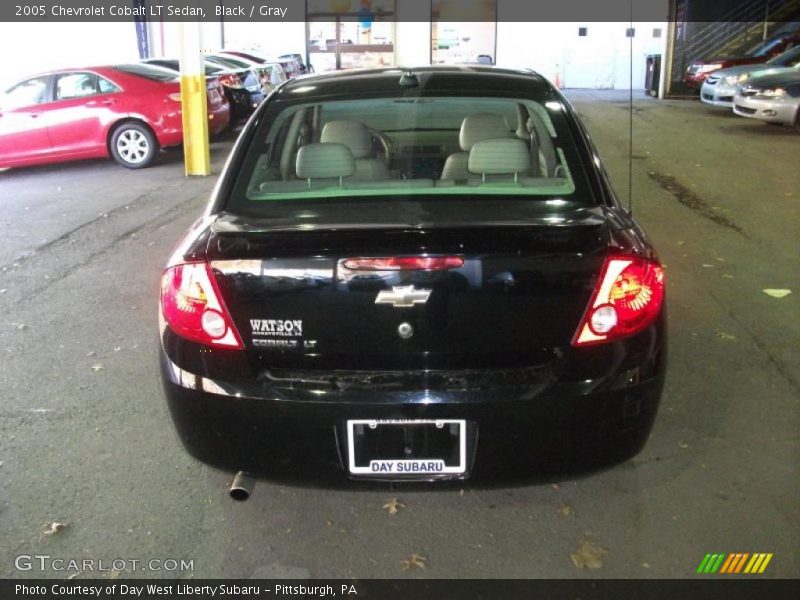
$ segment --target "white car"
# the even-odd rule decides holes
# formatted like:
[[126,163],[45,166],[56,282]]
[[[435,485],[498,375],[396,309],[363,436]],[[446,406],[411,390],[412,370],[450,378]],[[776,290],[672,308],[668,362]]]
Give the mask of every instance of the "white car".
[[800,45],[787,51],[775,57],[763,64],[753,64],[737,66],[719,70],[710,74],[702,85],[700,97],[703,102],[710,105],[732,109],[737,85],[742,84],[752,78],[767,75],[774,75],[800,73]]
[[747,82],[738,86],[734,100],[734,111],[737,115],[757,119],[771,123],[792,125],[800,131],[800,71],[792,74],[777,74],[755,77]]

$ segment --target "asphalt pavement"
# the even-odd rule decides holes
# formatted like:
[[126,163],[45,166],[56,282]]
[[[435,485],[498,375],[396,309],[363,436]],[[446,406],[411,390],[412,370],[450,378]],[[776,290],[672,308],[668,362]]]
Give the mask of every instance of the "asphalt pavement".
[[[194,461],[180,447],[163,399],[157,369],[157,295],[161,268],[179,236],[202,211],[215,178],[184,178],[181,151],[165,153],[154,168],[131,172],[105,160],[0,172],[0,353],[0,577],[68,577],[74,570],[41,569],[18,556],[44,555],[65,560],[128,561],[120,571],[81,572],[75,577],[434,577],[547,577],[690,578],[707,552],[769,552],[775,555],[762,577],[800,576],[800,352],[800,168],[800,134],[789,129],[767,126],[689,101],[660,101],[638,95],[634,106],[633,211],[659,249],[668,276],[669,372],[660,414],[643,453],[622,465],[574,479],[490,489],[389,486],[334,490],[259,482],[250,501],[236,504],[225,493],[231,477]],[[628,94],[612,92],[568,92],[591,133],[621,197],[628,202]],[[192,569],[141,570],[151,559],[192,561]],[[211,146],[217,174],[233,140],[228,137]],[[412,554],[425,557],[420,567],[402,568]],[[394,498],[398,512],[392,515],[384,505]]]

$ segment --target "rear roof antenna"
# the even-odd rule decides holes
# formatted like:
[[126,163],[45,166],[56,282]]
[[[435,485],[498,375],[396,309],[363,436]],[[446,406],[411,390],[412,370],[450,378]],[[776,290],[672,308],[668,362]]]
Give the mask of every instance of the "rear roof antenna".
[[629,139],[628,192],[628,213],[632,216],[633,164],[633,41],[635,32],[633,22],[633,0],[630,0],[630,17],[629,40]]
[[403,87],[419,87],[419,79],[416,74],[409,71],[402,75],[399,81],[399,85]]

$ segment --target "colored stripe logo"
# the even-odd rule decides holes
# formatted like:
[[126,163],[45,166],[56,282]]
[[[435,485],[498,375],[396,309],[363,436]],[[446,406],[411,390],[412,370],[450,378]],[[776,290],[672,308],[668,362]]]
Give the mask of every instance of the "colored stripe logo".
[[702,574],[762,574],[773,557],[773,553],[733,553],[729,554],[721,553],[705,554],[696,572]]

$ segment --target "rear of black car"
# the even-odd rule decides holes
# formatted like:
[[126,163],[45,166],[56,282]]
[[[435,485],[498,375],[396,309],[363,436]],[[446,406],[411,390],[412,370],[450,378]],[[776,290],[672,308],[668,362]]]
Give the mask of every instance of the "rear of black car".
[[217,467],[268,476],[321,476],[402,480],[528,475],[584,464],[620,460],[638,452],[651,429],[663,383],[666,350],[662,270],[642,231],[617,205],[584,132],[565,100],[537,75],[484,69],[432,69],[408,75],[391,71],[316,77],[282,87],[261,109],[242,134],[209,209],[177,248],[162,279],[161,367],[169,405],[181,439],[194,456]]

